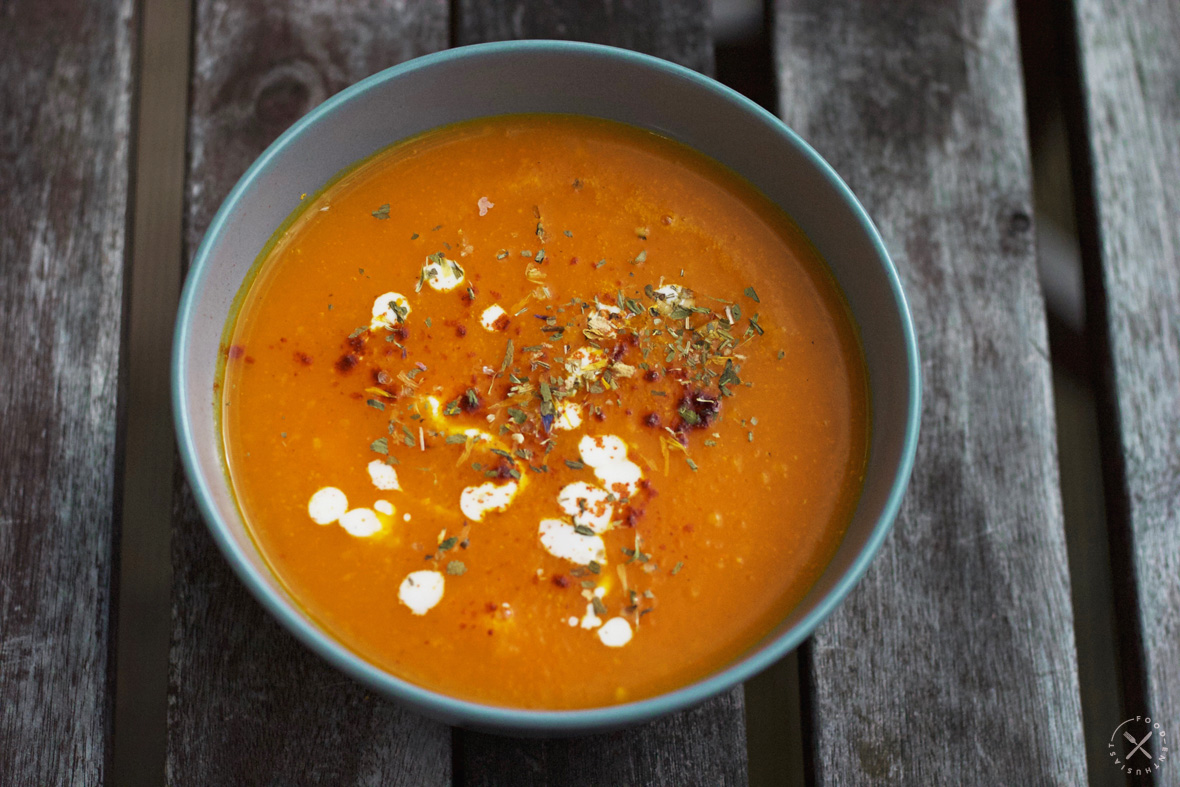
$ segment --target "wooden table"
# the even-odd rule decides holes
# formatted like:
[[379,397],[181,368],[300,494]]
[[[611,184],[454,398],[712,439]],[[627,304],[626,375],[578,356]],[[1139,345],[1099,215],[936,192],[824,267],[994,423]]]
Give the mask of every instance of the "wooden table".
[[[1081,784],[1109,759],[1085,739],[1104,743],[1108,729],[1083,730],[1071,590],[1064,535],[1046,318],[1036,272],[1024,90],[1011,0],[778,0],[767,7],[779,114],[835,166],[873,215],[900,271],[916,317],[926,387],[921,442],[911,487],[895,529],[860,586],[799,652],[806,777],[816,784]],[[0,785],[101,784],[111,776],[114,657],[127,397],[127,338],[138,304],[175,297],[175,286],[129,294],[136,113],[139,20],[136,0],[0,3],[0,671]],[[1180,57],[1180,14],[1175,3],[1078,0],[1066,11],[1072,146],[1099,407],[1119,641],[1123,716],[1152,715],[1180,733]],[[371,695],[298,645],[247,595],[213,545],[177,472],[172,523],[172,638],[167,732],[169,784],[746,784],[746,729],[740,688],[686,712],[625,732],[580,740],[524,741],[445,728]],[[195,0],[189,101],[184,260],[190,259],[213,213],[235,180],[272,139],[314,104],[376,70],[449,46],[510,38],[575,38],[642,50],[710,74],[715,54],[706,0],[324,0],[290,4],[248,0]],[[1180,785],[1180,763],[1164,763],[1155,783]]]

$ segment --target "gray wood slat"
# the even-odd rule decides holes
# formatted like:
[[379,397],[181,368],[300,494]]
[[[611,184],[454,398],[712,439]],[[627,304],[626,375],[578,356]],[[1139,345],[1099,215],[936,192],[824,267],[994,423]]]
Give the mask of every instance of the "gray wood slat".
[[861,584],[814,636],[802,654],[808,746],[815,784],[1085,784],[1086,771],[1067,565],[1055,448],[1055,429],[1044,311],[1035,271],[1028,156],[1019,57],[1011,2],[909,0],[897,3],[777,0],[774,12],[781,116],[831,162],[867,206],[901,272],[915,316],[925,380],[922,431],[913,478],[896,528]]
[[[446,784],[450,779],[450,730],[372,695],[301,646],[264,612],[232,573],[209,536],[178,468],[173,523],[173,644],[171,649],[167,778],[169,785]],[[442,48],[447,44],[448,12],[446,0],[400,2],[324,0],[312,3],[276,4],[258,0],[200,0],[196,3],[190,125],[186,252],[190,260],[212,216],[234,182],[271,140],[312,106],[360,78],[414,56]]]
[[737,688],[697,707],[641,726],[612,733],[574,738],[542,740],[517,739],[455,730],[455,787],[553,787],[627,785],[686,787],[690,785],[744,785],[748,783],[742,688]]
[[113,702],[113,591],[118,501],[121,346],[133,77],[135,4],[129,0],[98,4],[65,1],[56,3],[6,3],[0,6],[0,290],[0,618],[0,784],[100,784],[110,764]]
[[[456,785],[696,785],[744,785],[747,781],[746,744],[743,697],[739,687],[694,709],[633,729],[606,735],[570,739],[516,740],[456,730]],[[463,0],[458,4],[457,45],[512,38],[566,38],[615,45],[646,52],[710,74],[714,65],[708,3],[703,0],[648,2],[623,1],[575,3],[537,0],[531,2]]]
[[654,55],[711,75],[714,67],[713,43],[710,28],[711,13],[709,0],[533,0],[459,0],[456,4],[456,45],[519,39],[564,39],[611,45]]
[[[1079,195],[1081,230],[1090,296],[1086,305],[1099,339],[1108,500],[1115,532],[1116,583],[1122,585],[1116,612],[1127,639],[1123,653],[1127,677],[1126,715],[1149,715],[1161,721],[1169,733],[1180,726],[1180,417],[1180,51],[1180,8],[1174,3],[1125,3],[1102,0],[1078,0],[1074,11],[1074,26],[1084,137],[1078,141],[1079,178],[1090,193]],[[1180,785],[1180,768],[1169,764],[1156,773],[1156,784]]]

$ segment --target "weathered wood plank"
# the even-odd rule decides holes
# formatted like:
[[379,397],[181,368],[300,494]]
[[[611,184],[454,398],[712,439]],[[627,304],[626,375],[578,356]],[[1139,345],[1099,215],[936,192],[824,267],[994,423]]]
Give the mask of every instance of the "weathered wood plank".
[[515,739],[456,730],[455,784],[474,787],[566,787],[570,785],[673,785],[677,787],[692,785],[746,785],[747,773],[742,691],[740,687],[697,707],[633,729],[608,734],[566,739],[539,740]]
[[[173,523],[173,611],[167,775],[168,784],[401,784],[412,785],[447,784],[450,779],[450,731],[372,695],[305,649],[268,617],[231,572],[208,535],[178,469]],[[252,0],[200,0],[196,5],[190,127],[186,247],[190,260],[210,219],[233,183],[272,139],[315,104],[360,78],[411,57],[442,48],[447,44],[448,16],[446,0],[358,3],[328,0],[291,5]]]
[[456,46],[489,41],[545,38],[574,40],[611,45],[655,55],[708,74],[712,74],[714,61],[712,36],[709,28],[710,4],[707,0],[594,0],[574,2],[567,0],[460,0],[456,5]]
[[894,533],[859,587],[812,639],[802,654],[809,748],[815,783],[1085,784],[1086,767],[1054,435],[1054,423],[1044,310],[1035,270],[1028,154],[1012,4],[1003,0],[913,1],[896,3],[777,0],[775,25],[781,116],[834,164],[873,215],[899,268],[913,308],[922,355],[925,390],[921,441],[910,490]]
[[[607,735],[543,741],[510,739],[456,730],[456,785],[574,785],[629,784],[658,785],[744,785],[747,781],[746,743],[741,687],[696,708],[635,729]],[[707,73],[712,71],[713,57],[708,4],[700,1],[562,3],[549,0],[527,2],[464,0],[458,4],[458,45],[508,38],[566,38],[616,45],[660,56]]]
[[[1076,147],[1079,219],[1088,290],[1087,311],[1093,323],[1102,384],[1100,398],[1108,511],[1112,526],[1119,623],[1123,641],[1127,715],[1149,715],[1163,722],[1169,732],[1180,723],[1180,489],[1180,231],[1180,57],[1175,45],[1180,33],[1180,11],[1175,4],[1078,0],[1073,26],[1081,114]],[[1169,766],[1155,774],[1157,784],[1180,785],[1180,768]]]
[[118,498],[121,346],[133,80],[135,4],[129,0],[95,5],[67,0],[55,4],[7,3],[0,6],[0,287],[0,513],[0,784],[99,784],[108,776],[113,718],[113,596]]

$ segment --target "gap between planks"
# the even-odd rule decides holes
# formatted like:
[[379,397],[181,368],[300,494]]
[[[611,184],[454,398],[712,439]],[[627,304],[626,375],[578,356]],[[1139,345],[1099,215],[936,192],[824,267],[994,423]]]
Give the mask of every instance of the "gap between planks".
[[163,783],[166,736],[166,709],[170,624],[170,527],[174,450],[174,439],[169,406],[171,340],[180,287],[182,218],[191,7],[189,0],[142,0],[139,60],[137,64],[138,90],[135,124],[132,243],[129,277],[130,303],[124,351],[128,365],[128,376],[118,612],[113,784],[145,787]]
[[[1049,352],[1053,367],[1053,393],[1057,424],[1057,449],[1071,587],[1083,722],[1090,787],[1113,787],[1125,783],[1121,774],[1110,765],[1106,744],[1113,728],[1123,718],[1112,575],[1103,489],[1098,415],[1095,408],[1093,343],[1088,340],[1095,314],[1081,308],[1081,260],[1077,258],[1078,234],[1074,204],[1079,185],[1071,157],[1070,125],[1076,123],[1067,100],[1075,69],[1070,63],[1070,22],[1065,4],[1043,4],[1034,0],[1016,2],[1030,139],[1038,261],[1049,321]],[[1075,302],[1063,304],[1052,287],[1053,257],[1068,259],[1069,272],[1076,283]],[[1055,227],[1069,242],[1064,249],[1042,237]]]

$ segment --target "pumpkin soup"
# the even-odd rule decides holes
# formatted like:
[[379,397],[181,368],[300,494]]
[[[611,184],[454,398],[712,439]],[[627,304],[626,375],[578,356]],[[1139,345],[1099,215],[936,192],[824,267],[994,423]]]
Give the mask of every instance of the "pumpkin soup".
[[440,129],[392,147],[357,166],[306,203],[263,255],[227,334],[220,406],[227,468],[248,529],[277,577],[318,625],[372,663],[421,686],[473,701],[535,709],[583,708],[641,699],[700,679],[750,648],[798,603],[835,552],[858,500],[868,447],[867,372],[846,304],[821,259],[791,220],[738,176],[679,143],[630,127],[585,117],[531,115],[488,118]]

